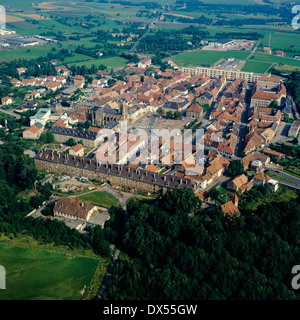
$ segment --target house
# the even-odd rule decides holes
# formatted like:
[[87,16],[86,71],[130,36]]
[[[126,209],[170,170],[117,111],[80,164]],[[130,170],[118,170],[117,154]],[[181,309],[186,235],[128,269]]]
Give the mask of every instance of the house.
[[253,184],[260,187],[260,186],[264,186],[271,178],[266,175],[262,172],[261,172],[257,174],[253,177]]
[[279,186],[279,185],[278,181],[277,181],[273,179],[269,179],[268,182],[268,187],[271,192],[276,192],[278,190]]
[[27,70],[27,68],[21,67],[22,68],[17,68],[17,71],[19,75],[25,74]]
[[35,90],[30,93],[26,94],[25,95],[24,99],[28,100],[37,99],[35,98],[40,98],[41,94],[37,91]]
[[279,56],[284,57],[285,54],[284,53],[282,50],[276,50],[276,55]]
[[201,106],[208,105],[210,106],[214,99],[214,97],[210,92],[206,91],[206,92],[201,95],[201,96],[196,99],[196,100]]
[[270,162],[270,157],[260,153],[255,153],[245,156],[241,161],[243,165],[244,169],[244,170],[248,170],[250,166],[250,162],[251,163],[256,160],[260,160],[263,165],[268,165]]
[[272,52],[271,48],[269,46],[265,46],[264,49],[264,53],[271,54]]
[[138,67],[141,68],[146,68],[150,66],[152,62],[151,58],[149,57],[147,58],[146,58],[142,60],[138,63]]
[[72,74],[71,70],[67,69],[69,68],[63,67],[57,67],[55,68],[57,73],[57,74],[65,77],[66,76],[70,76]]
[[25,139],[29,139],[36,140],[40,137],[44,130],[44,126],[40,123],[37,122],[37,123],[30,127],[25,129],[22,134],[24,140]]
[[200,119],[203,115],[203,107],[195,103],[194,103],[187,109],[186,113],[186,117],[189,118]]
[[93,213],[98,210],[97,207],[87,202],[83,201],[83,202],[72,198],[62,197],[55,203],[54,208],[54,216],[57,217],[62,217],[74,220],[81,220],[88,221],[91,217],[92,213]]
[[285,154],[278,152],[277,151],[266,148],[264,150],[263,148],[263,153],[267,154],[267,155],[275,157],[281,159],[285,157]]
[[227,183],[227,188],[233,190],[237,192],[239,191],[240,187],[248,182],[248,178],[244,175],[246,174],[241,174],[233,179]]
[[21,85],[21,81],[15,78],[11,79],[10,81],[13,86],[15,86],[19,87]]
[[159,167],[153,164],[150,164],[146,166],[144,170],[152,172],[158,173],[160,169]]
[[15,103],[14,102],[13,98],[7,96],[1,99],[2,105],[7,106],[13,104],[11,103]]
[[238,208],[238,202],[239,200],[237,195],[235,193],[232,200],[222,205],[221,206],[221,210],[223,211],[224,215],[230,215],[228,216],[239,215],[240,213],[240,212]]
[[71,147],[69,150],[69,155],[77,156],[82,157],[84,156],[84,146],[80,144],[76,144],[76,145]]
[[298,134],[300,129],[300,122],[299,120],[295,120],[292,124],[289,130],[288,135],[290,137],[297,137]]

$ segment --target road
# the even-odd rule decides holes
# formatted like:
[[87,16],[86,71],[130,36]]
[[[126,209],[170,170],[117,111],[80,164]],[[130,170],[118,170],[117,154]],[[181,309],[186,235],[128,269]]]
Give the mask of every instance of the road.
[[6,110],[2,108],[1,107],[0,111],[13,117],[17,119],[21,119],[21,115],[14,113],[14,111],[12,110]]
[[[143,36],[137,41],[133,47],[133,48],[128,52],[132,54],[133,53],[134,53],[141,40],[146,37],[149,33],[151,29],[155,27],[155,25],[149,24],[149,28]],[[158,17],[155,21],[156,24],[158,20]]]
[[97,297],[97,300],[101,300],[103,297],[105,293],[112,275],[116,264],[119,257],[120,251],[119,249],[116,249],[113,259],[113,261],[109,268],[108,272],[103,282],[102,288],[101,289]]
[[296,177],[278,170],[276,170],[272,168],[269,166],[264,166],[264,169],[277,174],[278,175],[293,182],[294,183],[292,183],[282,180],[275,178],[273,178],[281,184],[282,184],[292,188],[300,190],[300,179]]

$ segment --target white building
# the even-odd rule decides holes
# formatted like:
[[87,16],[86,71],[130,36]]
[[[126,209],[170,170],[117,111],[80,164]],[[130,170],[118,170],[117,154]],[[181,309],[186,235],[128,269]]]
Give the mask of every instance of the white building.
[[42,124],[44,127],[49,119],[51,114],[51,110],[46,108],[41,108],[34,116],[30,117],[30,126],[32,126],[36,123],[38,122]]

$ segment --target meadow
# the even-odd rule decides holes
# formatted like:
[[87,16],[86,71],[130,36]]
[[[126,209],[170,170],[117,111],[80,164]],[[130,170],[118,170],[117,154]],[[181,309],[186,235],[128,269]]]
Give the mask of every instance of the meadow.
[[6,268],[6,290],[0,290],[0,300],[80,300],[84,297],[80,291],[84,288],[88,288],[100,260],[93,258],[82,257],[42,250],[13,246],[5,244],[0,244],[0,264]]

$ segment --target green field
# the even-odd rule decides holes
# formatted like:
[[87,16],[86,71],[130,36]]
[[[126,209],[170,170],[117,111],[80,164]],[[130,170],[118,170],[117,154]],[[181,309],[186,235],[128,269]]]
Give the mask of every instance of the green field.
[[110,208],[111,206],[115,206],[118,204],[118,200],[112,195],[106,192],[99,191],[95,191],[95,192],[90,193],[76,197],[76,199],[83,201],[86,201],[95,205],[107,208]]
[[272,63],[263,62],[253,61],[247,61],[245,65],[242,69],[242,71],[248,72],[261,73],[266,73],[268,69],[272,66]]
[[[112,57],[108,58],[102,58],[100,59],[87,61],[81,62],[76,63],[76,66],[80,66],[84,65],[88,68],[89,68],[93,65],[97,66],[102,65],[113,68],[116,67],[124,67],[128,61],[125,59],[121,57]],[[69,67],[74,64],[72,63],[68,63]]]
[[93,277],[95,271],[99,262],[97,259],[84,257],[75,257],[61,253],[55,253],[47,251],[18,247],[4,244],[0,244],[0,264],[5,267],[6,273],[6,290],[0,290],[0,300],[79,300],[83,298],[80,292],[85,286],[88,287]]

